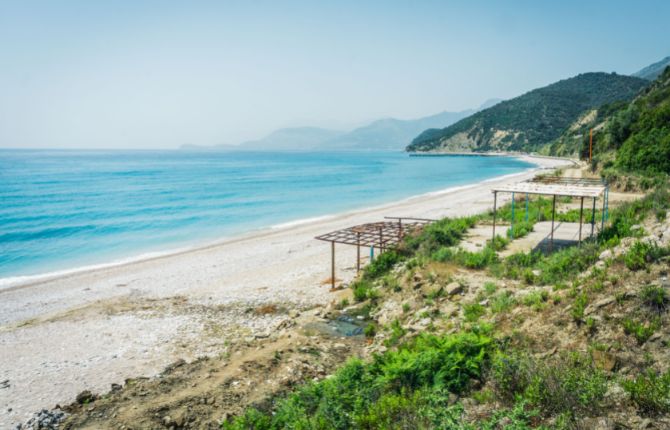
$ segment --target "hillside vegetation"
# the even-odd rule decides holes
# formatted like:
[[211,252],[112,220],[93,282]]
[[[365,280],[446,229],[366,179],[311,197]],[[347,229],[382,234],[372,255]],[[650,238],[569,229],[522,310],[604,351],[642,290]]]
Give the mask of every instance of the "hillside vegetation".
[[556,139],[584,113],[605,104],[632,99],[649,82],[640,78],[604,73],[585,73],[535,90],[482,111],[443,129],[430,129],[421,134],[407,147],[407,151],[526,151],[531,152]]

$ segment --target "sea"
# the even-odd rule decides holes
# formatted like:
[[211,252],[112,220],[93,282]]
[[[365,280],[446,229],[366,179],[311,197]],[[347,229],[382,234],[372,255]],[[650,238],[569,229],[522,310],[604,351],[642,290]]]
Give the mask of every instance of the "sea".
[[499,176],[514,174],[536,166],[512,157],[472,156],[412,157],[402,152],[299,152],[115,151],[76,151],[0,150],[0,288],[37,279],[44,274],[66,273],[78,269],[126,262],[200,246],[264,228],[278,227],[339,213],[387,203],[417,195],[476,183]]

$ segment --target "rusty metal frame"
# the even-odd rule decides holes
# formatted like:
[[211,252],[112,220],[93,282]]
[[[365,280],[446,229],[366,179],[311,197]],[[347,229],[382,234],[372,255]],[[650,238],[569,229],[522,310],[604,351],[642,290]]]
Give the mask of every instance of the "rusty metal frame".
[[406,235],[426,225],[435,221],[431,219],[407,217],[385,217],[388,221],[363,224],[334,231],[315,237],[316,240],[331,242],[331,285],[334,290],[335,286],[335,243],[357,246],[357,271],[360,271],[360,250],[361,246],[369,247],[378,249],[380,253],[398,245]]

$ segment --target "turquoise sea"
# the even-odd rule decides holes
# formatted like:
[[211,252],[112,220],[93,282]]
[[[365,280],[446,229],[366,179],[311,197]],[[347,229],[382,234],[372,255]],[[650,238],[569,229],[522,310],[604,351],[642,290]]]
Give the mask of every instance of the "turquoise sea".
[[7,285],[21,277],[134,258],[143,255],[197,245],[265,227],[385,203],[423,193],[477,182],[497,176],[511,174],[533,167],[530,163],[507,157],[452,156],[446,157],[411,157],[401,152],[306,153],[145,151],[35,151],[1,150],[0,155],[0,286]]

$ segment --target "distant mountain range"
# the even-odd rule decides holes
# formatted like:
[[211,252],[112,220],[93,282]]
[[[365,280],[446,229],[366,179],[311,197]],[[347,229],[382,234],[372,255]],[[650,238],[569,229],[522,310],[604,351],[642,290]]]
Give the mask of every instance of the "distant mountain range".
[[666,67],[670,66],[670,56],[669,56],[658,62],[652,64],[644,68],[632,75],[633,76],[649,80],[654,80],[658,78],[662,74]]
[[484,109],[499,103],[500,99],[491,99],[477,109],[472,109],[456,112],[443,112],[426,117],[410,120],[388,118],[377,120],[369,124],[350,131],[340,131],[315,127],[299,127],[279,129],[260,139],[244,142],[239,145],[219,145],[211,147],[192,145],[183,145],[180,149],[199,150],[247,150],[256,151],[271,150],[288,151],[313,150],[403,150],[417,134],[428,128],[445,127]]
[[533,152],[557,138],[585,112],[604,104],[622,100],[629,101],[643,88],[648,85],[649,81],[641,78],[608,73],[585,73],[529,92],[481,111],[442,129],[429,129],[420,134],[406,149],[412,151],[472,152],[497,151],[520,151]]

